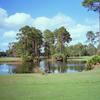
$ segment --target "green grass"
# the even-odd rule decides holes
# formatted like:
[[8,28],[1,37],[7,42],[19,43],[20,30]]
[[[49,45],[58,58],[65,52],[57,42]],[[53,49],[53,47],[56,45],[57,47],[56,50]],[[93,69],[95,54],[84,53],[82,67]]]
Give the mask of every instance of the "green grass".
[[36,74],[22,74],[10,75],[0,76],[0,100],[99,100],[100,98],[100,68],[98,68],[89,72],[84,72],[69,74],[50,74],[46,75]]
[[21,60],[21,58],[8,57],[1,57],[0,60],[0,62],[20,62]]
[[81,56],[79,57],[70,57],[69,56],[68,61],[87,61],[94,56]]
[[[0,60],[0,62],[19,62],[23,60],[21,58],[9,57],[1,57]],[[69,57],[68,60],[71,61],[86,61],[92,57],[93,56],[83,56],[81,57]]]

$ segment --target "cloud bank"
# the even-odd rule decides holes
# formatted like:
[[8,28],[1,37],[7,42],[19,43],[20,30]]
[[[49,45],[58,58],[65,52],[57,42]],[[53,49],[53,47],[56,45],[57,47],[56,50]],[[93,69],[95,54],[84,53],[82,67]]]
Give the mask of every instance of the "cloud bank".
[[[2,37],[2,39],[0,39],[0,49],[4,50],[7,49],[7,46],[9,42],[16,41],[16,34],[20,28],[26,25],[29,25],[37,28],[41,30],[42,31],[46,30],[44,29],[49,29],[53,31],[54,30],[57,28],[62,27],[60,26],[65,26],[66,28],[70,33],[73,40],[71,43],[84,42],[85,38],[85,36],[86,32],[90,30],[97,31],[98,29],[98,24],[95,18],[95,21],[88,19],[88,18],[83,20],[80,22],[78,22],[73,18],[64,14],[60,13],[59,13],[52,17],[40,16],[42,17],[33,18],[30,14],[24,13],[18,13],[18,12],[14,14],[10,15],[9,15],[5,9],[0,8],[0,34]],[[84,22],[84,24],[81,23]]]

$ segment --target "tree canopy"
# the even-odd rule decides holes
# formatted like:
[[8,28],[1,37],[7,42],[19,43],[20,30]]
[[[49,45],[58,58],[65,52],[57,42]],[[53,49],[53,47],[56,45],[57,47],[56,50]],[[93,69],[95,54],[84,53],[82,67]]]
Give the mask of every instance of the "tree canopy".
[[90,10],[96,11],[100,11],[100,0],[84,0],[82,3],[82,5],[86,7]]

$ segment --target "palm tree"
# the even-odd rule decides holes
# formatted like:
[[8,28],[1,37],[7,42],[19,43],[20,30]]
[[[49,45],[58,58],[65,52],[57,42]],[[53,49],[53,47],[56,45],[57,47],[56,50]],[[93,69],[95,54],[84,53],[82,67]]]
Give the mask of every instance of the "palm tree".
[[32,27],[32,33],[30,39],[31,37],[32,43],[32,47],[34,51],[35,55],[35,56],[39,56],[39,50],[42,44],[42,32],[34,27]]
[[88,8],[88,10],[92,10],[99,13],[99,45],[100,43],[100,0],[84,0],[82,3],[83,6]]
[[54,47],[53,49],[55,40],[54,37],[54,33],[47,29],[48,30],[45,30],[43,35],[45,44],[45,52],[47,56],[48,54],[48,59],[50,55],[53,55],[54,51]]
[[92,44],[96,43],[95,42],[94,39],[95,41],[95,37],[96,37],[94,32],[90,31],[88,31],[86,35],[87,39],[87,41],[91,43]]
[[60,27],[59,29],[55,30],[55,34],[57,41],[57,46],[59,50],[60,48],[60,52],[61,54],[64,49],[64,45],[65,43],[69,43],[72,39],[69,33],[66,29],[65,27]]
[[23,56],[25,56],[27,57],[25,58],[30,57],[31,61],[34,57],[39,57],[39,53],[40,47],[42,43],[42,35],[41,31],[33,27],[27,26],[25,26],[20,29],[18,35],[17,33],[17,37],[19,41],[19,42],[21,45],[20,44],[22,51],[21,49]]

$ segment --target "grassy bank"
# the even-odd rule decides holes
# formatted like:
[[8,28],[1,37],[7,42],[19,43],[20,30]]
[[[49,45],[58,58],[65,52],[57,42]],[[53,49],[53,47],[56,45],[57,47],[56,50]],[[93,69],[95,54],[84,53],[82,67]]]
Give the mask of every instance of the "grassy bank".
[[68,61],[72,60],[70,61],[87,61],[91,58],[93,57],[91,56],[82,56],[78,57],[70,57],[69,56]]
[[19,62],[23,60],[21,58],[9,57],[1,57],[0,60],[0,62]]
[[[11,57],[1,57],[0,60],[0,62],[21,62],[23,60],[21,58]],[[68,61],[86,61],[92,57],[90,56],[83,56],[81,57],[70,57],[69,56]],[[50,62],[52,59],[49,59]],[[44,58],[43,57],[43,59],[44,59]]]
[[35,74],[20,74],[4,76],[0,76],[0,100],[99,100],[100,98],[100,68],[98,68],[94,70],[89,72],[76,73],[72,74],[51,74],[47,75]]

